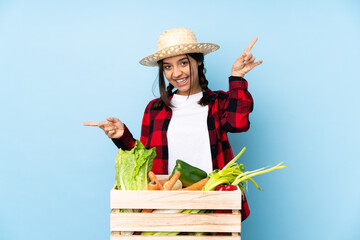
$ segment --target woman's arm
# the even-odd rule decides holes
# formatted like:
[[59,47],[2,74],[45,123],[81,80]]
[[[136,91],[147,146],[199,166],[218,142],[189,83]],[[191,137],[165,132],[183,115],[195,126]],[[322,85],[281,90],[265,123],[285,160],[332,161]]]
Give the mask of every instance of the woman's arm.
[[220,98],[219,102],[220,108],[222,112],[221,117],[221,123],[224,130],[228,132],[241,132],[246,131],[250,128],[249,115],[253,108],[253,99],[251,95],[248,91],[248,83],[243,77],[250,71],[255,67],[259,65],[264,61],[260,60],[255,63],[255,58],[250,52],[250,51],[256,42],[258,38],[254,38],[244,51],[238,58],[233,65],[231,77],[229,79],[229,90],[226,94],[224,93],[225,96]]
[[[118,148],[120,148],[124,150],[130,150],[135,146],[136,140],[132,135],[128,128],[124,124],[124,131],[123,135],[119,138],[115,139],[113,138],[112,140]],[[147,146],[148,139],[149,135],[149,115],[151,106],[153,102],[153,101],[148,104],[148,105],[145,110],[142,121],[141,134],[140,140],[145,147]]]
[[221,124],[223,129],[228,132],[243,132],[248,130],[250,126],[249,115],[253,109],[253,99],[251,95],[247,90],[248,84],[246,80],[241,77],[230,76],[229,79],[229,91],[225,93],[220,91],[219,106],[221,114]]
[[124,130],[123,135],[119,138],[111,138],[115,145],[120,149],[120,148],[123,150],[131,150],[135,145],[136,139],[134,139],[131,133],[125,124],[124,125]]

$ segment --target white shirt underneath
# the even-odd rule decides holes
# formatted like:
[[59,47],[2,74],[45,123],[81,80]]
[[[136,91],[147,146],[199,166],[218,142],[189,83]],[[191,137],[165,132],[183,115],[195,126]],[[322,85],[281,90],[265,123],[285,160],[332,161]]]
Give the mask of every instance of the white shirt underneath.
[[170,175],[178,159],[183,160],[189,164],[199,168],[208,173],[212,172],[212,162],[209,135],[207,124],[208,110],[208,106],[202,106],[197,103],[202,98],[203,94],[202,92],[188,96],[174,94],[171,102],[174,107],[172,109],[172,117],[170,121],[167,133],[169,155],[168,170]]

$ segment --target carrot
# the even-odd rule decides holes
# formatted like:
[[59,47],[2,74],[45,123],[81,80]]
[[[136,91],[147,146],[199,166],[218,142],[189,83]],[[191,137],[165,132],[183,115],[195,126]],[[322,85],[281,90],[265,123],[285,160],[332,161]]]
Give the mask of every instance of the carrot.
[[[147,186],[147,190],[162,190],[164,189],[160,182],[156,177],[154,173],[151,171],[149,171],[148,175],[151,181],[149,182]],[[150,213],[154,210],[152,209],[142,209],[141,213]]]
[[160,190],[164,190],[163,186],[161,185],[159,181],[156,177],[153,171],[149,171],[148,175],[151,181],[155,181],[157,184]]
[[181,173],[180,172],[179,170],[178,172],[176,172],[164,186],[164,190],[171,190],[179,178]]
[[153,210],[154,209],[142,209],[141,213],[151,213]]
[[[159,190],[158,186],[156,182],[157,181],[152,180],[154,181],[150,181],[147,186],[147,190]],[[141,213],[150,213],[154,210],[150,209],[142,209]]]
[[179,189],[179,191],[183,190],[188,191],[193,191],[202,190],[202,189],[205,185],[209,179],[210,178],[205,178],[185,188],[181,189]]
[[147,190],[159,190],[159,188],[156,182],[157,181],[150,181],[147,186]]

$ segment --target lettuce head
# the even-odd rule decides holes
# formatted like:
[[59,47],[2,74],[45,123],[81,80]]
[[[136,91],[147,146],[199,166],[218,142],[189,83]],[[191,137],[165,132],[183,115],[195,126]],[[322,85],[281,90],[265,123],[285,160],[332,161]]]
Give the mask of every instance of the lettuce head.
[[150,149],[146,149],[140,141],[136,141],[134,148],[129,151],[119,149],[116,157],[116,161],[115,168],[116,172],[115,181],[116,185],[119,190],[146,190],[148,182],[148,172],[152,169],[153,161],[156,155],[155,148]]

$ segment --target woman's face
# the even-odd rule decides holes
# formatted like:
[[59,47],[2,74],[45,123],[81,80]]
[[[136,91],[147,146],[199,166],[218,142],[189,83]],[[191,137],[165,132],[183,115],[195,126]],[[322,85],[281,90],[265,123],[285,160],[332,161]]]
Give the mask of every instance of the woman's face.
[[[171,85],[178,89],[177,94],[182,95],[188,95],[190,88],[190,82],[191,84],[191,88],[190,95],[201,92],[201,89],[199,81],[198,71],[198,67],[201,63],[196,62],[196,60],[189,56],[189,61],[186,55],[181,55],[172,57],[163,60],[163,67],[165,76]],[[190,74],[190,66],[191,68],[191,77]],[[190,64],[189,62],[190,59]]]

